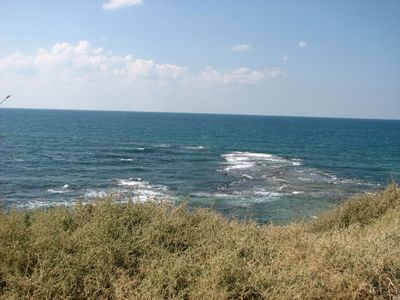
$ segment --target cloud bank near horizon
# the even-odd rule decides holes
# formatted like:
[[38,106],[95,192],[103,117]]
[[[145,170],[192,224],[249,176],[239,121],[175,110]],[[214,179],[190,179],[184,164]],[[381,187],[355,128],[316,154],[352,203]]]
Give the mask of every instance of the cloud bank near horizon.
[[113,82],[117,80],[128,84],[137,81],[150,81],[167,83],[171,81],[218,84],[226,85],[235,84],[253,84],[262,80],[271,79],[286,75],[285,72],[276,67],[255,70],[245,67],[240,67],[223,71],[217,70],[212,67],[207,67],[198,74],[191,74],[187,67],[174,64],[156,62],[151,59],[136,58],[133,54],[121,55],[115,55],[99,47],[95,47],[88,41],[80,41],[75,45],[65,42],[54,44],[50,49],[40,48],[35,55],[17,52],[0,59],[0,76],[17,77],[34,80],[48,79],[59,80],[72,83],[76,81],[85,82]]

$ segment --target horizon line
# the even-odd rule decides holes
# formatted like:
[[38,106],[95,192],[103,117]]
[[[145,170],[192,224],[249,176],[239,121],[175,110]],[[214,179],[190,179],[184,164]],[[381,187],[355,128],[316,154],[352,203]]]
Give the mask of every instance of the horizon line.
[[365,120],[400,121],[400,117],[396,119],[392,118],[361,117],[330,116],[318,116],[296,115],[284,115],[276,114],[278,115],[260,114],[234,113],[227,113],[205,112],[191,112],[169,111],[152,111],[130,110],[94,109],[88,109],[82,108],[78,109],[72,108],[43,108],[21,107],[1,107],[0,109],[25,110],[44,110],[67,111],[76,111],[99,112],[114,112],[137,113],[154,113],[177,114],[187,114],[210,115],[215,115],[238,116],[243,116],[266,117],[275,117],[298,118],[311,118],[334,119],[348,119]]

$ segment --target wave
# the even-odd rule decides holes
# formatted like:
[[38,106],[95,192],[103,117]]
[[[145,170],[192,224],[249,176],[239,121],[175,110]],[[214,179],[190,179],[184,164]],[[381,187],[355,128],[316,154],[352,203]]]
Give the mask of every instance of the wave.
[[184,149],[195,150],[201,150],[205,149],[205,147],[201,145],[197,146],[187,146],[183,147]]
[[252,193],[250,198],[248,193],[239,191],[232,192],[234,193],[226,192],[227,193],[221,192],[197,192],[190,194],[192,201],[197,202],[202,202],[209,203],[210,199],[225,203],[225,206],[228,202],[231,205],[244,207],[251,206],[256,203],[261,203],[278,201],[284,194],[273,192],[260,191]]
[[137,200],[143,202],[153,200],[164,200],[170,198],[169,191],[167,187],[162,185],[156,185],[149,183],[151,182],[146,181],[141,178],[129,178],[127,179],[117,179],[117,185],[129,189],[128,191],[132,200]]
[[226,166],[224,170],[227,171],[238,169],[246,169],[251,168],[258,165],[266,164],[282,164],[294,166],[299,166],[303,163],[298,159],[287,159],[271,154],[265,153],[243,152],[235,151],[237,152],[233,152],[226,154],[221,155],[226,161]]
[[57,194],[63,194],[67,193],[71,191],[69,188],[70,186],[67,184],[66,184],[59,189],[48,189],[47,191],[48,193]]
[[167,143],[162,143],[164,144],[158,144],[154,145],[154,147],[159,148],[168,148],[172,147],[172,145]]
[[130,178],[128,179],[122,179],[118,180],[118,185],[123,186],[138,186],[143,185],[142,180],[141,178]]
[[129,149],[130,150],[126,152],[135,153],[150,153],[154,152],[154,149],[147,147],[137,147]]
[[32,209],[45,208],[49,208],[59,206],[71,206],[75,204],[76,204],[76,202],[70,201],[57,201],[51,200],[53,201],[39,200],[32,200],[24,203],[15,204],[14,206],[21,209]]
[[303,194],[305,192],[301,191],[294,191],[291,193],[295,195],[299,194]]
[[276,198],[285,197],[318,198],[322,196],[336,197],[342,197],[348,195],[349,191],[362,191],[377,185],[356,179],[340,178],[334,174],[304,165],[302,160],[297,158],[286,158],[267,153],[249,152],[242,152],[236,151],[221,155],[224,160],[221,164],[223,166],[216,171],[226,176],[230,182],[221,186],[219,192],[236,197],[246,198],[250,201],[258,201],[262,199],[269,201]]
[[84,195],[84,198],[103,198],[108,196],[108,195],[105,191],[101,190],[96,190],[90,189],[86,191]]
[[115,152],[120,153],[123,155],[125,155],[133,153],[144,153],[153,152],[154,150],[148,147],[141,146],[139,147],[128,147],[120,149],[114,149]]

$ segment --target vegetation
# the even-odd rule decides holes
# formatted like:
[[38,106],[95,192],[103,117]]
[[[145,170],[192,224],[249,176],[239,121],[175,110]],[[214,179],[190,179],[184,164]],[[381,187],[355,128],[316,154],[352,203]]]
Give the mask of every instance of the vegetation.
[[103,200],[91,205],[78,205],[72,208],[55,208],[46,210],[0,213],[0,298],[59,299],[231,299],[349,299],[399,299],[400,291],[400,192],[396,185],[390,185],[386,190],[375,195],[365,195],[348,201],[314,221],[283,226],[265,225],[226,219],[214,212],[202,209],[190,213],[184,206],[174,207],[167,204],[148,203],[140,204],[129,203],[115,205],[112,200]]

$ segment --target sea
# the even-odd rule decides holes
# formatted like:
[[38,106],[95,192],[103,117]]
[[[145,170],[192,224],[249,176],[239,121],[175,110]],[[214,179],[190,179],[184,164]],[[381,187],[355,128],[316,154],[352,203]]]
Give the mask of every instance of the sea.
[[166,201],[175,204],[186,203],[190,209],[201,207],[213,209],[228,217],[254,220],[260,223],[283,223],[311,218],[351,196],[360,193],[373,193],[382,189],[389,184],[400,180],[400,120],[347,119],[205,114],[89,111],[9,109],[0,108],[0,204],[3,209],[30,209],[72,204],[80,202],[87,203],[99,198],[111,196],[117,201]]

